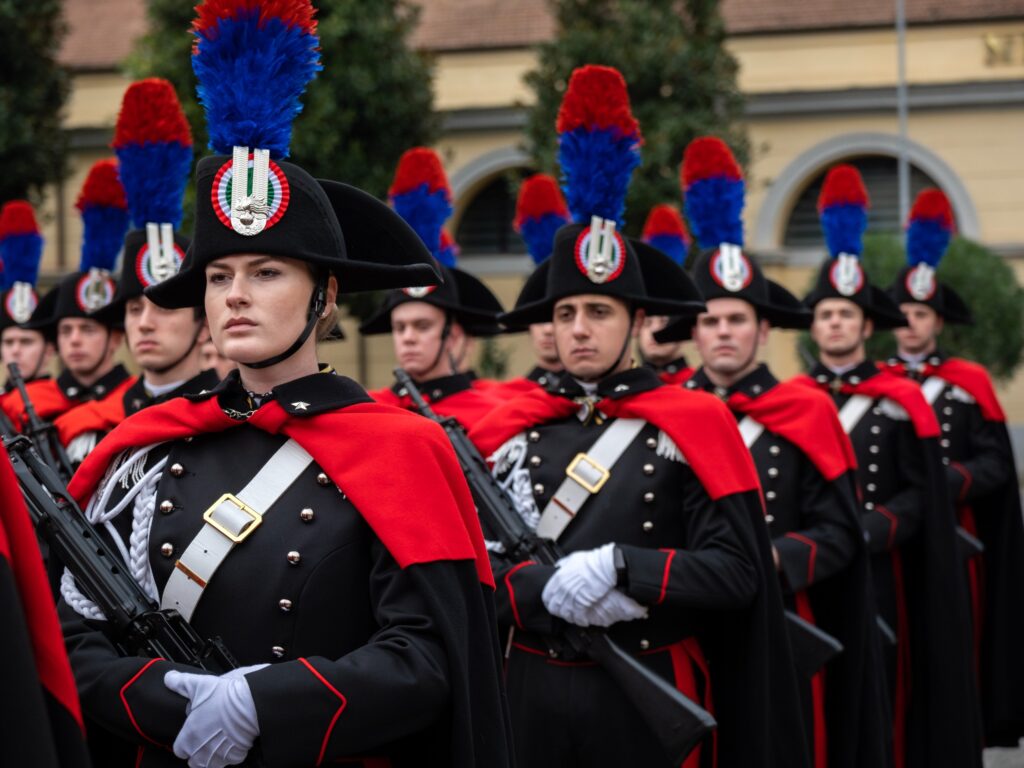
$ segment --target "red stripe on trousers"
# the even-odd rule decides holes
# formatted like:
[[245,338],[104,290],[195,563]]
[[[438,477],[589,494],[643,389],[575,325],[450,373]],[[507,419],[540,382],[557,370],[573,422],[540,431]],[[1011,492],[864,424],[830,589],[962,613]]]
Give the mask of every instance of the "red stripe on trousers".
[[[982,556],[971,557],[967,564],[973,624],[974,658],[976,673],[980,682],[980,654],[984,616],[984,572]],[[963,505],[958,508],[958,523],[970,534],[977,537],[977,523],[971,506]]]
[[[699,645],[693,637],[668,646],[676,689],[692,700],[701,699],[702,706],[710,713],[714,713],[713,699],[711,691],[711,683],[705,658]],[[703,744],[696,747],[687,757],[682,764],[682,768],[700,768],[703,749]],[[695,667],[700,671],[704,680],[704,696],[700,698],[694,671]],[[712,765],[717,767],[717,730],[712,733]]]
[[[811,687],[813,711],[813,727],[814,741],[813,745],[814,763],[815,768],[827,768],[828,763],[827,754],[827,731],[825,715],[825,672],[823,668],[811,677]],[[795,593],[795,605],[797,614],[803,619],[812,625],[816,625],[809,599],[805,590]]]

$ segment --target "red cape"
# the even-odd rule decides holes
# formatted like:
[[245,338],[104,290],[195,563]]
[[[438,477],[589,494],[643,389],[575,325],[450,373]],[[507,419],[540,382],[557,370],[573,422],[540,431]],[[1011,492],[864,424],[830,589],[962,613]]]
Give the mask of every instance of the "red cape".
[[[54,379],[43,379],[26,383],[26,389],[29,397],[39,417],[44,420],[49,420],[53,417],[75,407],[77,403],[67,398]],[[20,429],[24,422],[24,404],[19,391],[15,389],[5,395],[0,401],[0,405],[14,425]]]
[[[270,401],[249,418],[248,424],[272,434],[284,434],[298,442],[350,499],[401,567],[439,560],[475,560],[480,581],[493,587],[494,582],[472,497],[445,433],[436,423],[407,412],[374,403],[361,403],[310,417],[291,416],[275,401]],[[121,452],[161,441],[175,440],[202,433],[222,431],[242,424],[226,415],[214,397],[198,402],[178,398],[145,409],[125,419],[90,452],[69,485],[69,491],[81,506],[95,493],[105,472]],[[416,464],[411,466],[409,451],[415,446]]]
[[792,382],[781,382],[753,400],[740,392],[729,397],[727,403],[731,409],[749,416],[763,425],[769,431],[782,437],[797,446],[817,468],[827,481],[831,481],[856,467],[856,459],[850,439],[843,430],[833,400],[822,392],[797,385]]
[[[492,411],[500,401],[494,395],[502,391],[500,387],[493,386],[478,388],[472,387],[441,398],[434,404],[426,391],[420,391],[424,399],[440,417],[452,417],[467,429],[471,427]],[[376,402],[410,411],[416,411],[409,397],[399,397],[389,388],[370,391],[369,394]]]
[[138,377],[129,377],[101,400],[86,402],[57,417],[53,422],[62,444],[66,446],[76,437],[89,432],[98,432],[104,434],[110,431],[126,418],[123,399],[124,392],[136,383]]
[[0,558],[6,559],[13,574],[17,590],[21,598],[20,612],[24,618],[32,644],[36,669],[41,683],[52,696],[70,713],[81,728],[83,723],[76,687],[67,656],[57,614],[32,523],[23,501],[13,469],[5,453],[0,459],[0,494],[4,500],[0,507]]
[[[917,383],[884,371],[855,385],[843,384],[841,388],[842,393],[863,395],[875,399],[887,398],[897,403],[906,411],[919,438],[938,438],[940,433],[938,421],[932,408],[924,398]],[[791,383],[826,391],[830,390],[828,384],[821,384],[805,373],[791,379]]]
[[688,367],[684,367],[672,373],[664,371],[657,374],[659,378],[666,384],[671,385],[683,385],[694,375],[695,369]]
[[[604,399],[597,404],[598,410],[612,417],[644,419],[665,432],[676,444],[712,499],[738,493],[760,489],[758,477],[749,452],[741,440],[734,418],[725,405],[711,395],[662,385],[654,390],[618,399]],[[507,402],[478,423],[468,435],[486,458],[505,442],[530,427],[567,418],[578,410],[578,404],[566,398],[554,396],[538,388]]]
[[[986,369],[979,364],[958,358],[948,358],[937,366],[926,363],[923,367],[923,373],[925,377],[937,376],[950,384],[961,388],[973,397],[977,403],[985,420],[997,422],[1005,422],[1005,414],[999,402],[991,379]],[[879,363],[879,369],[900,377],[906,377],[908,372],[904,363],[893,364]]]

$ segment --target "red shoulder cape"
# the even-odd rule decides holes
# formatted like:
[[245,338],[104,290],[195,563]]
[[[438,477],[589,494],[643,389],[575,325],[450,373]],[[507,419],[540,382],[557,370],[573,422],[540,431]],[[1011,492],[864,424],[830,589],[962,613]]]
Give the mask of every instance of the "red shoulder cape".
[[693,376],[695,369],[688,367],[684,367],[673,373],[665,371],[658,373],[658,377],[666,384],[671,385],[683,385]]
[[[39,417],[44,420],[49,420],[75,406],[75,402],[67,398],[54,379],[44,379],[26,383],[26,389],[29,397]],[[24,404],[19,391],[15,389],[5,395],[0,403],[8,417],[19,429],[24,421]]]
[[[401,567],[440,560],[474,560],[481,582],[493,587],[494,581],[473,501],[446,434],[436,423],[413,414],[375,403],[361,403],[310,417],[291,416],[272,400],[250,417],[248,424],[272,434],[284,434],[299,443],[344,491]],[[226,430],[242,424],[225,415],[215,397],[199,402],[178,398],[143,410],[125,419],[90,452],[69,485],[69,492],[83,506],[97,489],[107,468],[122,451],[199,434]],[[411,462],[410,451],[415,450],[415,463]]]
[[4,500],[0,507],[0,558],[6,559],[12,572],[21,604],[15,607],[23,617],[31,640],[36,669],[41,683],[74,718],[80,727],[84,728],[76,686],[67,657],[57,614],[33,526],[23,502],[16,478],[6,453],[0,459],[0,494]]
[[[845,384],[840,388],[843,393],[864,395],[873,399],[888,398],[902,407],[907,413],[919,438],[937,438],[940,433],[938,421],[933,410],[921,393],[920,388],[916,383],[887,372],[883,371],[855,385]],[[805,386],[827,391],[828,385],[819,383],[804,373],[789,380],[794,384]]]
[[740,392],[729,397],[727,404],[733,410],[749,416],[763,425],[767,430],[780,436],[797,446],[816,467],[826,480],[831,481],[856,467],[856,458],[849,438],[842,429],[833,400],[822,392],[787,382],[781,382],[753,400]]
[[126,418],[123,397],[125,391],[136,383],[138,377],[129,377],[115,388],[103,399],[84,403],[57,417],[54,421],[61,443],[66,446],[75,438],[85,433],[94,432],[105,434],[110,431]]
[[[601,412],[616,418],[640,418],[654,424],[674,441],[713,500],[727,495],[760,489],[758,477],[749,453],[742,441],[734,418],[725,405],[709,394],[674,387],[662,386],[654,390],[618,399],[604,399],[596,405]],[[468,435],[486,457],[515,435],[530,427],[567,418],[576,412],[578,404],[538,388],[507,402],[479,422]]]
[[[923,370],[925,377],[936,376],[964,390],[976,400],[985,421],[1005,422],[1005,414],[999,402],[991,379],[986,369],[977,363],[958,358],[948,358],[938,366],[925,364]],[[880,369],[902,377],[907,375],[906,366],[902,363],[895,364],[879,363]]]
[[[422,392],[423,397],[438,415],[444,417],[453,417],[468,430],[496,407],[500,401],[495,397],[502,392],[500,386],[491,386],[480,388],[473,387],[448,395],[434,403],[426,392]],[[390,388],[369,391],[368,393],[376,402],[401,408],[405,410],[414,411],[414,406],[408,397],[398,397]]]

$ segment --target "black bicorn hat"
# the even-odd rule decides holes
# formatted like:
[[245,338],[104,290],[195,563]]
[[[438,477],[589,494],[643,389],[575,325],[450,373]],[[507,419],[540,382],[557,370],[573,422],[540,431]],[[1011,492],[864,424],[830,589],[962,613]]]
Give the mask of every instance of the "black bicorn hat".
[[814,288],[802,301],[811,309],[825,299],[845,299],[857,305],[879,330],[883,330],[907,326],[906,318],[886,292],[870,283],[860,258],[862,251],[862,237],[867,221],[868,196],[859,172],[851,165],[840,165],[831,169],[826,176],[818,202],[820,218],[831,257],[821,265]]
[[919,303],[929,306],[948,323],[969,325],[974,323],[973,314],[965,301],[951,286],[937,279],[936,270],[945,254],[955,229],[952,208],[944,193],[935,188],[927,188],[919,194],[910,212],[906,235],[907,266],[902,268],[893,284],[888,289],[888,293],[897,305],[908,303]]
[[380,308],[359,326],[359,330],[364,336],[391,333],[391,312],[400,305],[411,302],[423,302],[443,310],[471,336],[485,337],[496,336],[503,331],[497,320],[503,309],[499,301],[483,282],[469,273],[456,267],[448,267],[437,264],[443,281],[440,285],[406,288],[389,292]]
[[[264,197],[255,214],[245,219],[250,225],[256,222],[257,231],[245,232],[247,224],[233,225],[231,190],[234,160],[231,156],[208,156],[199,162],[196,174],[197,200],[193,243],[178,274],[145,290],[145,295],[163,307],[176,308],[202,305],[205,287],[205,267],[216,259],[233,255],[251,253],[292,258],[318,266],[338,278],[340,294],[437,283],[438,276],[434,261],[414,231],[390,208],[369,194],[344,183],[315,179],[296,164],[266,160],[268,177]],[[352,257],[348,254],[372,255],[372,259]]]
[[[740,247],[723,243],[719,248],[701,254],[695,261],[693,278],[705,301],[723,298],[741,299],[754,307],[760,317],[767,320],[772,327],[787,329],[807,329],[813,316],[809,309],[787,289],[766,277],[755,261],[744,253]],[[663,343],[690,339],[695,320],[694,316],[674,319],[654,335],[656,342]]]
[[514,309],[500,317],[502,324],[512,328],[551,321],[555,304],[563,298],[586,294],[604,295],[623,301],[635,309],[643,309],[653,315],[695,315],[705,309],[701,293],[679,265],[659,250],[640,241],[624,237],[615,230],[614,222],[595,216],[589,226],[569,224],[557,231],[551,257],[538,267],[528,281],[529,293],[521,296]]

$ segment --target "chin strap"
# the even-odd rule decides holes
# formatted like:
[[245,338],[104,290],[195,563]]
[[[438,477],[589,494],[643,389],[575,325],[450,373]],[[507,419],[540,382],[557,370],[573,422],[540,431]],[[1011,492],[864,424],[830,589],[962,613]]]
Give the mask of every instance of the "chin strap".
[[[450,314],[446,313],[444,325],[440,334],[439,347],[436,355],[425,371],[432,371],[437,366],[446,351],[445,346],[450,335],[452,322]],[[454,358],[450,350],[448,350],[448,359],[453,375],[456,371]]]
[[192,353],[196,346],[203,327],[202,320],[199,320],[192,340],[187,350],[182,355],[169,365],[158,368],[148,369],[155,373],[161,375],[171,370],[181,363]]
[[318,280],[310,300],[307,322],[303,330],[293,344],[281,353],[267,359],[253,363],[238,363],[248,368],[255,369],[266,368],[277,364],[287,359],[296,353],[305,343],[315,328],[320,317],[326,308],[326,276]]
[[616,368],[620,365],[622,361],[628,352],[632,338],[632,332],[634,325],[634,319],[635,313],[631,312],[629,325],[627,331],[620,353],[612,364],[605,370],[596,376],[593,381],[599,382],[614,372]]

